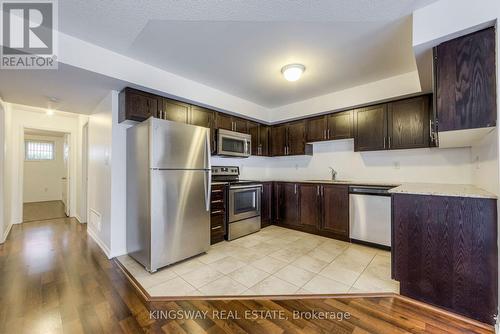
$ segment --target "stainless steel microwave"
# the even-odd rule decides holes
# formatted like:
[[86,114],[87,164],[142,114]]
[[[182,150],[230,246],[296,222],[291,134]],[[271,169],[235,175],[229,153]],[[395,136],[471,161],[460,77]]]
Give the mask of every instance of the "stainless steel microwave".
[[217,130],[217,150],[216,154],[222,156],[247,157],[251,156],[251,135],[242,133],[221,129]]

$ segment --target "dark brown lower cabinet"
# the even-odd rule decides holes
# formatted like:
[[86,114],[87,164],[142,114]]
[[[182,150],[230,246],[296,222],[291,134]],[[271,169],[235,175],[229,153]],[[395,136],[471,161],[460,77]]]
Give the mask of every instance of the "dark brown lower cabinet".
[[332,234],[331,236],[335,238],[348,241],[349,239],[349,189],[347,185],[321,185],[321,196],[322,218],[319,226],[319,230],[324,233]]
[[321,215],[320,196],[320,192],[321,186],[317,184],[300,184],[300,208],[299,206],[300,214],[300,225],[306,228],[310,228],[313,230],[317,229],[320,222]]
[[299,210],[298,183],[278,182],[274,184],[274,194],[273,192],[275,214],[274,218],[277,224],[287,225],[292,226],[299,226]]
[[274,193],[273,208],[275,213],[273,219],[276,224],[310,233],[317,234],[345,241],[349,241],[349,194],[347,185],[331,185],[312,183],[274,182]]
[[441,307],[488,324],[494,324],[498,308],[498,260],[497,237],[497,200],[491,199],[400,194],[392,194],[392,203],[393,227],[392,234],[392,277],[400,282],[400,294]]
[[261,197],[261,227],[265,227],[272,224],[272,214],[273,192],[273,182],[264,182],[263,185]]
[[210,229],[211,227],[210,240],[211,244],[215,244],[224,240],[226,231],[225,232],[226,224],[226,209],[225,204],[226,198],[225,185],[213,185],[211,191],[211,214]]

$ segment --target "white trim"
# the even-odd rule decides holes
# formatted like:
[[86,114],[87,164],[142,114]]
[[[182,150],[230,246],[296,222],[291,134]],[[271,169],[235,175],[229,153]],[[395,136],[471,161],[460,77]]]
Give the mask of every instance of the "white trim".
[[89,225],[87,225],[87,232],[90,237],[94,240],[105,254],[109,260],[110,259],[114,256],[111,256],[111,253],[109,249],[104,243],[97,235],[93,230],[89,228]]
[[3,237],[2,235],[2,240],[0,240],[0,244],[3,244],[6,240],[10,232],[13,225],[12,223],[10,224],[9,225],[5,231]]
[[78,214],[74,214],[76,215],[73,217],[77,219],[79,223],[84,224],[82,223],[86,223],[87,222],[83,222],[81,218]]

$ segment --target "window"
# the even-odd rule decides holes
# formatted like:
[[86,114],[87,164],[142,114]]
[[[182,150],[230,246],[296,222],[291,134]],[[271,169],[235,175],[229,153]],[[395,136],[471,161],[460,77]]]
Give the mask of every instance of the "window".
[[54,160],[54,142],[25,140],[25,160],[31,161],[44,160]]

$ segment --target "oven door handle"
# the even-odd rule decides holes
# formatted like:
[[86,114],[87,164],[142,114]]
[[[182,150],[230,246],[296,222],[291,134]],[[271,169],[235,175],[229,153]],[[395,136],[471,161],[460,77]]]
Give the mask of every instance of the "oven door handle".
[[230,186],[230,190],[239,189],[245,189],[254,188],[256,189],[264,187],[261,185],[244,185],[242,186]]

